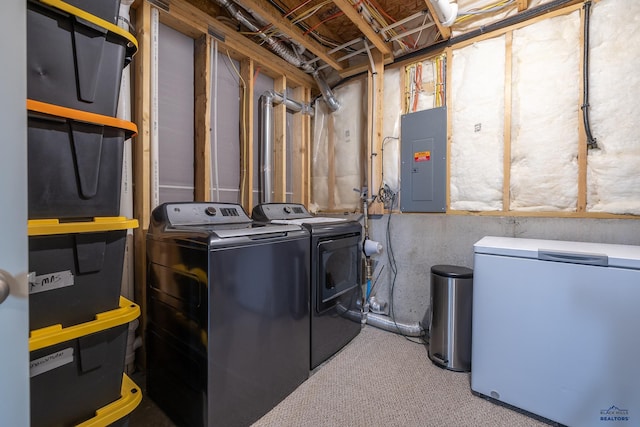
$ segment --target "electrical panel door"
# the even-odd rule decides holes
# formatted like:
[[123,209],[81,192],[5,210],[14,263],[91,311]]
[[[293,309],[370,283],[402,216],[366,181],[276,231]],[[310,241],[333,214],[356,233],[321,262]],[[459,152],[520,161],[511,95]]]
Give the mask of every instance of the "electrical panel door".
[[446,134],[447,124],[446,107],[441,107],[408,114],[401,116],[401,184],[400,209],[404,212],[446,212]]

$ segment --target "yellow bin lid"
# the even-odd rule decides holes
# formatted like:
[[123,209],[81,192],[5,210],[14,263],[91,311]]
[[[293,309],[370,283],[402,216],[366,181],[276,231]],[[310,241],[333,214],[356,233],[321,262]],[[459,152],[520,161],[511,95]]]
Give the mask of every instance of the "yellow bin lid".
[[137,219],[128,219],[125,217],[96,217],[89,221],[72,221],[68,222],[57,219],[46,219],[28,220],[28,236],[55,235],[59,234],[82,233],[99,232],[132,229],[138,228],[139,224]]
[[80,18],[119,36],[127,40],[130,47],[129,50],[129,56],[133,56],[137,52],[138,46],[138,42],[132,34],[116,25],[65,2],[60,0],[40,0],[40,2],[46,5],[51,6],[57,9]]
[[140,307],[134,303],[121,296],[120,299],[119,308],[102,313],[96,314],[95,320],[63,328],[61,324],[54,325],[31,331],[29,341],[29,351],[34,351],[94,333],[103,331],[118,326],[126,324],[137,318],[140,314]]
[[96,416],[82,423],[77,425],[77,427],[104,427],[108,426],[130,414],[138,406],[142,399],[142,394],[140,388],[124,373],[123,378],[121,392],[121,398],[101,408],[96,411]]

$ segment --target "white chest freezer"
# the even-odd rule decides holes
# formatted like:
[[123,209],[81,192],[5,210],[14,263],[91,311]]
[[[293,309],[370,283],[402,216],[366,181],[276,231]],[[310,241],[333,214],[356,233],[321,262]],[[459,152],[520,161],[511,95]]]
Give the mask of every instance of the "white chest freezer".
[[640,246],[602,244],[496,237],[485,237],[474,245],[474,269],[471,388],[474,392],[555,422],[570,426],[640,426]]

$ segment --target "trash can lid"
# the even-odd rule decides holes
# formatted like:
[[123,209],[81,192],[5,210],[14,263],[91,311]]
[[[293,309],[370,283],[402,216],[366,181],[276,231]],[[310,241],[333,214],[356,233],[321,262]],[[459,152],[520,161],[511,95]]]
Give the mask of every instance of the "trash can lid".
[[441,276],[455,278],[473,278],[473,270],[469,268],[460,266],[450,265],[435,265],[431,267],[431,273]]

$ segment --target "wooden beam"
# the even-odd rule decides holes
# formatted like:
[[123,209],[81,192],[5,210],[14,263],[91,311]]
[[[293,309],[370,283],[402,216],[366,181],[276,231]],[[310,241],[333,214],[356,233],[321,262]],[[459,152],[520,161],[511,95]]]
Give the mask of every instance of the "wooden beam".
[[211,201],[211,190],[210,186],[211,170],[211,108],[210,97],[211,89],[210,85],[211,61],[211,37],[205,34],[196,39],[194,45],[194,94],[195,100],[194,111],[195,115],[194,132],[195,141],[194,154],[194,178],[195,188],[194,193],[195,201]]
[[[370,163],[373,166],[369,173],[371,174],[371,188],[369,188],[370,197],[376,194],[381,185],[382,179],[382,155],[381,157],[384,114],[384,56],[379,52],[372,52],[372,56],[374,61],[375,73],[370,74],[370,80],[375,82],[375,93],[372,93],[373,96],[371,108],[374,113],[371,117],[375,117],[375,120],[370,125],[373,129],[373,133],[371,136],[371,143],[368,147],[368,158],[372,159]],[[372,214],[384,214],[384,205],[378,199],[370,206],[369,211]],[[372,92],[372,86],[369,86],[369,92]]]
[[[283,104],[274,105],[274,125],[273,129],[274,133],[273,160],[273,175],[274,189],[273,202],[286,202],[286,191],[287,183],[286,179],[287,173],[287,148],[286,144],[287,138],[286,126],[287,116],[286,106]],[[286,77],[282,76],[274,81],[274,90],[279,93],[285,94],[287,89],[286,81]]]
[[370,25],[349,0],[333,0],[334,4],[352,21],[368,40],[381,52],[386,55],[391,55],[392,51],[389,45],[383,39]]
[[[367,62],[348,68],[344,70],[339,73],[340,77],[344,79],[345,78],[368,72],[370,67],[370,63],[368,60]],[[394,62],[394,59],[392,55],[385,55],[383,59],[384,65],[388,65]]]
[[510,211],[510,182],[511,160],[511,123],[512,101],[512,52],[513,32],[508,32],[505,36],[505,67],[504,90],[504,124],[503,139],[504,143],[503,154],[503,202],[502,211]]
[[528,7],[528,0],[517,0],[518,13],[519,12],[525,11]]
[[[149,223],[151,203],[150,190],[150,149],[151,73],[150,31],[151,21],[151,6],[146,2],[142,2],[136,10],[136,20],[135,24],[137,31],[138,51],[132,63],[135,85],[135,96],[134,119],[138,128],[138,133],[132,143],[133,155],[133,189],[134,217],[139,221],[139,228],[134,230],[135,253],[134,258],[134,299],[141,307],[140,332],[143,337],[143,344],[146,326],[146,232]],[[146,359],[145,355],[146,347],[142,346],[138,360],[138,365],[144,368]]]
[[447,135],[446,156],[447,160],[446,175],[446,213],[450,213],[451,199],[451,164],[452,160],[451,156],[452,134],[453,122],[454,100],[452,94],[453,91],[451,81],[452,83],[453,53],[451,48],[445,48],[446,61],[445,65],[446,75],[446,94],[447,124]]
[[[306,169],[306,156],[307,150],[306,141],[304,141],[305,126],[304,121],[308,115],[298,113],[293,116],[291,127],[292,155],[291,163],[292,171],[292,201],[296,203],[304,203],[304,188]],[[294,99],[304,102],[306,91],[304,87],[299,87],[293,90],[293,95]]]
[[240,127],[240,167],[241,189],[241,202],[244,208],[247,212],[251,212],[254,204],[253,192],[254,182],[254,152],[253,148],[254,132],[253,122],[254,114],[254,81],[253,77],[254,73],[254,61],[248,58],[241,62],[240,67],[241,80]]
[[330,211],[335,209],[335,185],[336,181],[335,172],[336,171],[335,164],[335,130],[333,114],[329,113],[327,116],[327,151],[328,157],[327,188],[328,200],[327,207]]
[[329,50],[313,39],[309,36],[305,36],[301,29],[295,25],[289,20],[283,17],[265,0],[241,0],[240,3],[246,6],[268,21],[281,32],[297,43],[303,46],[334,69],[339,71],[344,68],[333,55],[328,53]]
[[300,85],[313,87],[315,83],[312,76],[304,72],[265,48],[260,46],[220,21],[208,15],[201,10],[183,0],[172,0],[169,14],[161,10],[160,18],[162,23],[171,27],[195,39],[210,32],[215,33],[218,38],[222,39],[220,43],[222,52],[229,51],[232,57],[239,60],[250,58],[264,70],[269,70],[278,75],[286,75],[292,87]]
[[[586,212],[587,208],[587,162],[588,154],[586,128],[582,107],[584,104],[584,78],[579,78],[579,104],[576,110],[579,116],[578,127],[578,136],[577,159],[578,165],[577,202],[576,211],[582,213]],[[584,31],[580,31],[580,52],[579,75],[583,77],[584,69]],[[580,12],[581,28],[584,28],[585,11],[583,7]]]
[[[303,127],[302,132],[302,137],[300,142],[300,146],[303,150],[303,163],[301,193],[301,200],[304,205],[308,207],[311,201],[311,163],[312,141],[311,115],[302,115],[302,123]],[[307,87],[303,89],[303,95],[302,99],[304,103],[309,104],[311,103],[311,88]]]
[[443,26],[438,17],[435,8],[430,0],[424,0],[426,5],[428,9],[432,20],[435,24],[440,34],[445,41],[451,38],[451,28]]

